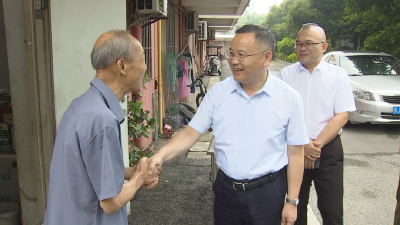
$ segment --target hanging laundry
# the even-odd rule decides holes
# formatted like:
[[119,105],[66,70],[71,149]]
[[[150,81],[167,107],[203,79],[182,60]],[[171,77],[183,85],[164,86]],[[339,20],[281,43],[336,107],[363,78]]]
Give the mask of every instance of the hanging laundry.
[[186,97],[190,94],[190,87],[188,87],[188,67],[187,63],[183,60],[178,60],[178,65],[182,67],[183,69],[183,77],[179,77],[178,80],[179,86],[178,84],[179,94],[179,99],[182,99]]

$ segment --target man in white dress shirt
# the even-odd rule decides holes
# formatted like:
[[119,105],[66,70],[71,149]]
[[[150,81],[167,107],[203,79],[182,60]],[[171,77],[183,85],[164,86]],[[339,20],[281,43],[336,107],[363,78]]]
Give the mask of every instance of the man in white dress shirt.
[[299,197],[298,214],[296,225],[307,225],[307,208],[311,184],[313,180],[318,197],[318,206],[325,225],[339,225],[343,224],[343,150],[339,133],[348,120],[348,113],[355,110],[355,104],[349,79],[347,73],[341,68],[321,60],[328,47],[325,31],[321,27],[316,24],[305,24],[298,33],[295,46],[297,56],[300,61],[283,69],[278,77],[287,83],[301,94],[304,106],[304,117],[310,142],[307,146],[305,144],[304,165],[305,169]]

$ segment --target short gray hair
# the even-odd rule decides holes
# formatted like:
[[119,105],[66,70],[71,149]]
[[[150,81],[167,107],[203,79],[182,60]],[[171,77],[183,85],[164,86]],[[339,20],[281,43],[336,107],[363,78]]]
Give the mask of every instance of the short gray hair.
[[236,34],[249,33],[254,33],[256,41],[269,50],[274,54],[275,50],[276,44],[274,36],[271,31],[261,26],[252,24],[247,24],[249,25],[245,25],[236,31]]
[[120,59],[123,59],[129,62],[132,62],[135,54],[134,49],[134,44],[129,37],[130,35],[127,31],[123,30],[113,30],[109,32],[113,35],[106,40],[98,47],[93,49],[91,53],[91,62],[94,69],[97,70],[104,69],[115,63]]

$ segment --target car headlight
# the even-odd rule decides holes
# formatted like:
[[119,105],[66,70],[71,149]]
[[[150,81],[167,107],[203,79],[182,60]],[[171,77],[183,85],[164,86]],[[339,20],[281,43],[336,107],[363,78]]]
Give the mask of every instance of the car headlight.
[[355,98],[371,101],[375,101],[374,95],[370,92],[354,88],[353,89],[353,94]]

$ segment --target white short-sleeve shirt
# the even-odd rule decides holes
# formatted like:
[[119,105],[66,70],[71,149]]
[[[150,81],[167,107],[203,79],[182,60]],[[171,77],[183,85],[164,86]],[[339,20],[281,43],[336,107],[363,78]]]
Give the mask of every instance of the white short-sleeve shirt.
[[356,110],[351,85],[346,71],[339,67],[328,63],[322,60],[312,73],[312,74],[299,62],[286,67],[280,71],[278,77],[299,92],[302,97],[304,108],[304,118],[306,125],[309,139],[316,139],[331,119],[338,113]]

